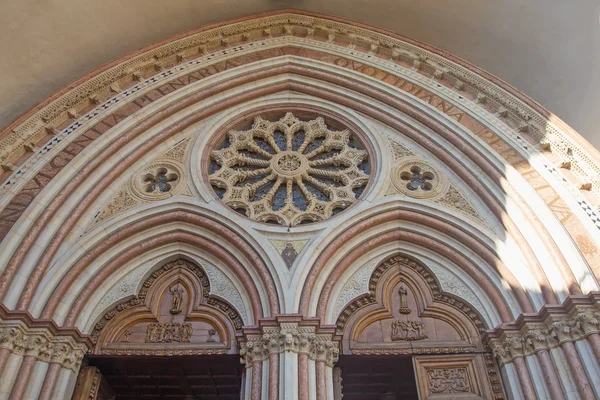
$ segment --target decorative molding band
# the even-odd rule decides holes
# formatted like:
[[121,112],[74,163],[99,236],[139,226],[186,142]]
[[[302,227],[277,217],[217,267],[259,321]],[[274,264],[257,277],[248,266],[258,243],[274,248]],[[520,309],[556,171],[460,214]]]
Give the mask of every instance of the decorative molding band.
[[591,335],[600,333],[600,292],[593,292],[586,296],[570,296],[562,305],[552,306],[545,305],[538,314],[522,314],[512,323],[502,325],[486,332],[483,336],[483,340],[490,347],[501,364],[511,363],[515,358],[532,355],[541,350],[548,350],[557,347],[566,342],[573,342],[581,340]]
[[169,39],[127,56],[92,73],[54,95],[4,129],[0,134],[0,161],[7,166],[22,155],[36,146],[47,134],[62,126],[83,123],[76,120],[79,114],[94,105],[100,105],[112,95],[139,82],[145,82],[147,77],[163,73],[169,68],[189,59],[214,57],[216,51],[266,40],[276,37],[302,37],[332,44],[342,44],[372,59],[381,58],[408,65],[416,72],[437,81],[469,98],[483,111],[495,115],[517,133],[532,135],[540,149],[548,149],[555,154],[586,182],[591,184],[592,189],[597,195],[600,185],[600,158],[595,150],[588,145],[571,129],[562,122],[552,122],[550,113],[509,85],[469,64],[433,48],[389,32],[352,22],[290,10],[286,10],[207,27]]
[[249,368],[255,362],[268,359],[270,354],[277,354],[287,352],[302,354],[307,354],[311,360],[322,361],[331,368],[337,362],[340,353],[339,338],[335,334],[335,328],[331,326],[319,326],[319,318],[305,319],[299,314],[293,315],[280,315],[274,318],[259,320],[259,326],[245,327],[243,337],[239,338],[241,362]]
[[100,352],[102,356],[186,356],[209,355],[221,355],[228,354],[228,349],[205,348],[193,349],[185,349],[165,348],[163,349],[157,349],[153,350],[145,349],[104,349]]
[[352,349],[352,355],[384,356],[395,356],[400,355],[405,356],[422,355],[465,354],[475,353],[478,350],[474,347],[417,347],[413,348],[394,348],[376,349],[372,348],[366,349]]

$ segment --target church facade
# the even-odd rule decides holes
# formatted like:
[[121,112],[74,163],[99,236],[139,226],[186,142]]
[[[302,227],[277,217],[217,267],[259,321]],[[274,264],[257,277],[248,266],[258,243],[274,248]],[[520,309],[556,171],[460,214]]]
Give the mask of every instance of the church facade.
[[330,399],[600,399],[600,154],[575,132],[524,94],[482,70],[435,48],[376,28],[323,15],[285,10],[212,25],[165,40],[104,66],[52,96],[2,131],[0,141],[0,399]]

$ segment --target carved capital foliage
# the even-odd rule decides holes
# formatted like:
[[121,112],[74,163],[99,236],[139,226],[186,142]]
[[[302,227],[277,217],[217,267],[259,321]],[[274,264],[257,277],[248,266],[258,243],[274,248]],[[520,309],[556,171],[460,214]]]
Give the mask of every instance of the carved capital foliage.
[[584,339],[590,335],[600,333],[600,307],[598,303],[598,294],[591,294],[587,296],[574,296],[566,300],[564,304],[560,306],[545,307],[537,315],[521,316],[513,323],[504,325],[485,333],[484,339],[502,364],[510,363],[516,358],[531,355],[539,351],[552,349],[561,345],[566,342],[572,342]]
[[339,341],[335,339],[333,332],[325,332],[313,323],[304,326],[305,321],[300,320],[296,322],[280,322],[275,325],[261,326],[246,333],[240,344],[240,354],[242,358],[242,363],[249,367],[255,362],[267,359],[270,354],[289,352],[308,355],[310,359],[324,362],[331,367],[337,362],[340,353],[339,346]]
[[44,362],[59,364],[66,368],[76,371],[78,370],[82,359],[87,350],[86,344],[79,343],[73,338],[69,336],[56,335],[51,329],[35,328],[28,327],[25,323],[18,321],[0,321],[0,348],[9,350],[11,353],[23,356],[30,356]]

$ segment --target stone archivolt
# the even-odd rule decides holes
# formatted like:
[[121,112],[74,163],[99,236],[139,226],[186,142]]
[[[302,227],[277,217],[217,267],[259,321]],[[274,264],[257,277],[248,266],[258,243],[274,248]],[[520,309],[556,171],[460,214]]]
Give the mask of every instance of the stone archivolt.
[[[32,299],[51,300],[43,318],[52,318],[65,293],[89,283],[81,292],[66,324],[81,314],[78,308],[96,290],[106,268],[86,277],[70,265],[52,264],[72,242],[68,239],[73,227],[85,225],[82,217],[111,183],[159,143],[204,118],[217,115],[216,106],[194,103],[222,89],[225,98],[245,83],[258,86],[256,91],[238,92],[235,101],[217,99],[222,111],[283,89],[317,97],[323,102],[335,102],[388,124],[430,150],[479,194],[502,223],[511,219],[492,197],[490,188],[517,198],[510,183],[499,189],[506,176],[496,170],[498,165],[514,166],[550,207],[561,196],[551,186],[567,183],[551,165],[533,166],[528,162],[540,149],[552,151],[562,167],[569,168],[584,181],[583,187],[598,195],[600,163],[568,134],[558,129],[538,107],[523,102],[488,76],[473,72],[446,58],[388,35],[347,24],[289,12],[214,28],[182,38],[140,54],[60,94],[5,131],[0,143],[2,169],[15,172],[3,187],[10,191],[2,201],[1,238],[13,228],[21,234],[2,244],[11,255],[0,281],[0,295],[12,298],[20,309],[30,309]],[[336,329],[298,318],[275,318],[245,329],[235,308],[208,292],[210,283],[194,268],[183,269],[206,314],[185,305],[178,317],[207,318],[221,329],[205,329],[207,339],[197,348],[185,348],[184,343],[170,343],[162,354],[236,353],[233,337],[239,332],[244,363],[256,364],[274,354],[296,353],[332,366],[340,352],[339,335],[352,332],[357,316],[363,312],[373,318],[388,317],[380,303],[379,281],[382,276],[389,278],[396,264],[416,279],[446,316],[459,316],[476,344],[463,346],[457,341],[413,349],[429,339],[430,331],[417,343],[398,342],[350,349],[351,354],[431,354],[470,353],[467,358],[485,358],[490,380],[502,398],[491,354],[472,354],[481,348],[478,340],[485,327],[476,311],[455,296],[442,292],[433,276],[415,261],[398,256],[379,266],[369,281],[369,293],[352,301],[340,314]],[[150,320],[159,314],[149,294],[171,273],[167,267],[148,279],[134,299],[121,303],[103,316],[94,329],[96,343],[80,334],[52,328],[23,326],[3,318],[0,347],[10,352],[58,362],[73,370],[87,347],[97,354],[158,355],[153,348],[130,347],[141,334],[119,324],[142,308]],[[563,309],[548,307],[537,316],[527,315],[487,333],[488,342],[503,363],[517,361],[518,357],[584,339],[598,339],[598,298]],[[185,184],[184,169],[171,168],[165,163],[182,159],[186,149],[177,148],[143,169],[115,200],[101,219],[145,201],[155,200]],[[311,161],[305,153],[286,149],[268,157],[268,168],[285,182],[284,213],[274,222],[292,224],[327,218],[334,210],[299,216],[287,194],[288,182],[303,182]],[[558,270],[570,272],[570,261],[559,259],[571,249],[568,241],[552,242],[563,237],[541,222],[538,226],[528,198],[521,207],[533,228],[539,228],[541,242],[547,243]],[[434,192],[442,180],[422,165],[407,165],[395,175],[407,192]],[[114,129],[77,159],[91,162],[77,172],[77,179],[65,180],[64,168],[100,136]],[[272,315],[279,312],[275,284],[264,278],[268,300],[257,289],[256,302],[269,301]],[[328,86],[323,90],[290,78],[280,85],[267,80],[283,74],[303,76]],[[182,98],[181,107],[199,104],[194,115],[174,116],[169,98]],[[246,252],[246,259],[262,276],[268,276],[259,252]],[[470,213],[462,195],[448,188],[446,201]],[[186,84],[189,98],[178,94],[162,100],[137,115],[132,114]],[[46,276],[66,276],[56,291],[42,289]],[[577,216],[564,226],[574,238],[585,235]],[[262,66],[255,75],[235,75],[232,69],[246,64]],[[572,216],[570,203],[550,209],[564,221]],[[530,252],[521,247],[533,271],[536,254],[546,251],[544,245]],[[36,198],[35,206],[49,204],[30,220],[23,215]],[[219,81],[219,77],[194,85],[198,81],[226,70],[236,79]],[[412,152],[400,146],[391,146],[397,163]],[[598,228],[600,224],[586,201],[579,205]],[[404,130],[396,117],[401,113],[416,124]],[[455,133],[447,119],[454,119],[470,132]],[[168,120],[177,121],[155,135],[146,133]],[[348,206],[324,188],[329,206],[337,201],[341,208]],[[37,248],[43,250],[38,266],[30,263]],[[228,331],[229,347],[211,344],[213,340],[222,340]],[[525,389],[529,374],[526,369],[517,372]],[[586,253],[597,253],[592,234],[587,247]],[[123,144],[137,146],[135,154],[123,152]],[[128,239],[126,226],[113,236]],[[101,258],[109,248],[91,247]],[[501,311],[507,298],[500,297],[494,304]],[[377,102],[385,102],[389,115],[380,112]],[[19,281],[15,277],[26,272],[29,263],[32,273]],[[586,267],[584,258],[577,259],[573,268]],[[459,169],[464,163],[481,167],[474,170]],[[414,128],[420,124],[429,130],[426,136]],[[340,233],[347,239],[349,244],[354,237],[351,231]],[[508,237],[520,232],[519,226],[511,231],[507,222]],[[576,293],[579,280],[566,283]],[[59,195],[44,189],[49,181]],[[347,92],[374,102],[355,100]],[[537,169],[554,176],[547,181]],[[576,189],[565,201],[577,199]],[[97,170],[109,171],[100,177],[94,175]],[[257,221],[268,213],[254,213]],[[161,91],[161,95],[149,100],[150,94]],[[76,268],[88,268],[86,259]],[[241,246],[248,244],[241,239],[233,244]],[[261,73],[265,83],[253,79]],[[488,179],[499,186],[481,184]],[[306,286],[308,293],[321,288]],[[352,149],[341,147],[346,157]],[[161,75],[156,72],[177,65]],[[341,95],[330,87],[347,91]]]
[[531,135],[540,146],[549,149],[562,160],[569,163],[572,170],[582,177],[581,181],[591,183],[592,190],[597,193],[600,164],[567,133],[550,121],[548,115],[528,100],[497,84],[490,84],[488,76],[480,76],[480,71],[473,71],[452,59],[386,34],[373,31],[360,26],[296,13],[281,13],[251,20],[204,30],[144,52],[118,65],[99,72],[94,77],[46,102],[33,113],[7,127],[5,137],[0,143],[3,167],[10,168],[11,164],[31,148],[30,143],[36,143],[61,126],[79,116],[80,112],[95,104],[101,104],[115,92],[120,92],[121,88],[143,81],[145,76],[152,75],[181,61],[201,56],[208,57],[216,50],[233,48],[237,44],[245,44],[250,40],[266,40],[276,37],[289,37],[302,36],[309,40],[326,41],[332,43],[344,43],[356,52],[389,59],[400,64],[407,64],[420,74],[433,78],[467,97],[475,99],[481,110],[493,115],[516,132],[514,136]]
[[209,181],[223,202],[231,208],[241,211],[250,218],[262,222],[275,223],[288,226],[324,220],[355,203],[369,181],[368,154],[349,130],[335,131],[328,128],[321,117],[307,121],[298,119],[291,113],[287,113],[282,119],[272,122],[257,116],[250,130],[228,132],[226,141],[210,153],[212,161]]

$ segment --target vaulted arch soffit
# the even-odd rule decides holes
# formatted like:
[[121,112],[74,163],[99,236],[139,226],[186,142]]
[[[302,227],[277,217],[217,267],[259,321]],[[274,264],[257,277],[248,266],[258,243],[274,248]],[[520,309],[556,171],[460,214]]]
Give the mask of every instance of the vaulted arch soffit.
[[[0,145],[4,169],[0,215],[2,264],[0,290],[5,304],[73,325],[94,294],[123,264],[176,242],[218,258],[244,287],[255,317],[295,311],[326,317],[326,301],[337,283],[366,251],[380,251],[394,244],[425,249],[472,278],[481,287],[489,286],[490,301],[505,322],[524,311],[535,311],[543,304],[556,304],[569,295],[597,289],[598,243],[597,193],[598,160],[577,142],[577,135],[549,118],[538,106],[488,75],[440,52],[389,34],[335,20],[296,13],[280,13],[208,28],[158,44],[98,71],[58,94],[5,130]],[[322,115],[328,122],[339,120],[352,131],[361,133],[374,168],[360,201],[327,221],[293,227],[269,226],[240,217],[221,203],[198,168],[209,163],[210,147],[236,120],[287,111]],[[289,232],[292,239],[307,242],[287,269],[272,241],[280,234]],[[420,186],[412,193],[403,189],[415,181]],[[295,293],[283,295],[285,287],[303,288]],[[414,194],[421,191],[434,191],[428,199]],[[59,306],[68,292],[68,306]]]

